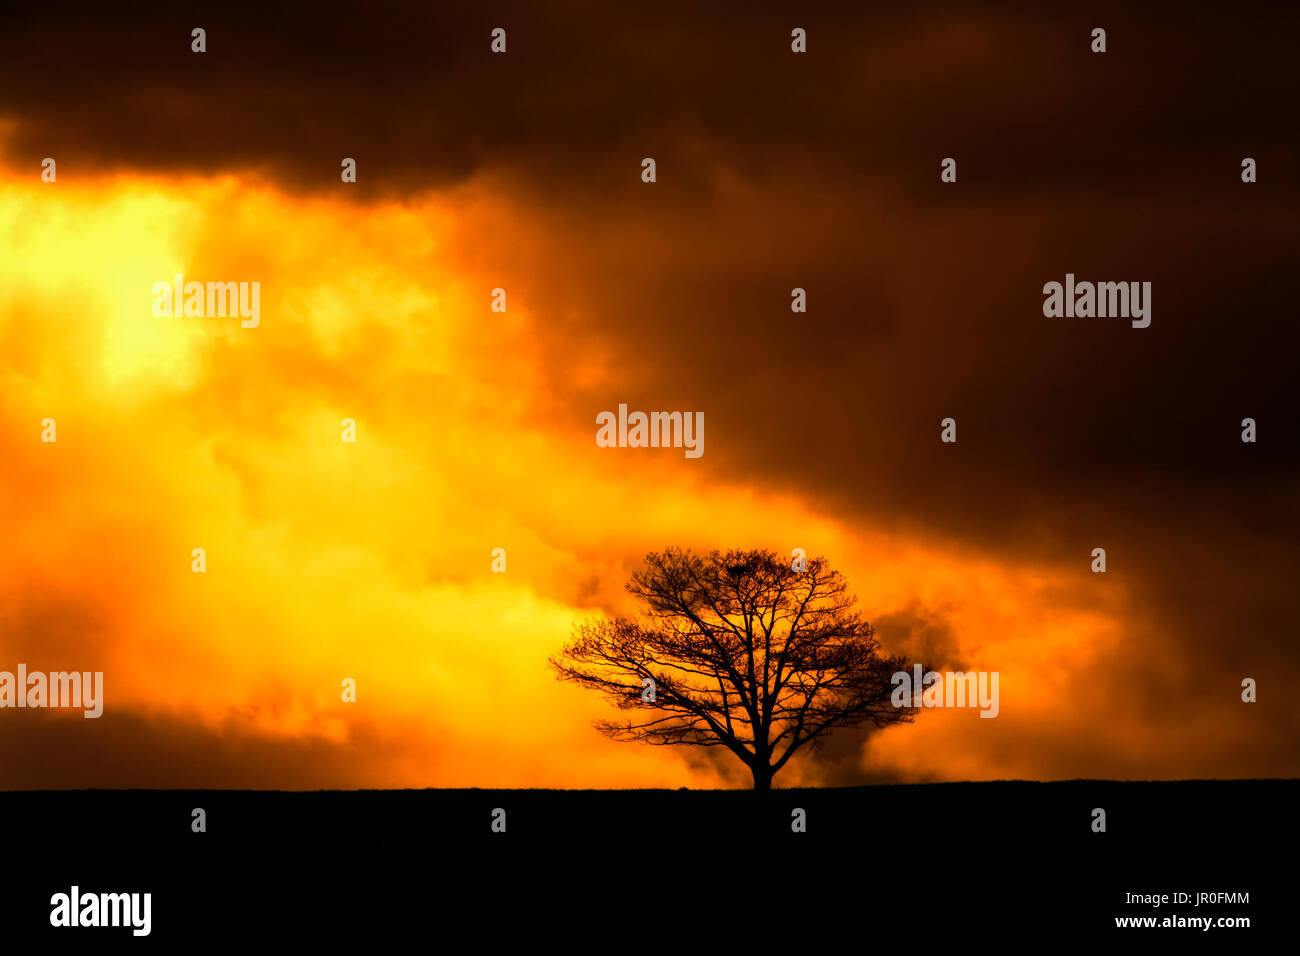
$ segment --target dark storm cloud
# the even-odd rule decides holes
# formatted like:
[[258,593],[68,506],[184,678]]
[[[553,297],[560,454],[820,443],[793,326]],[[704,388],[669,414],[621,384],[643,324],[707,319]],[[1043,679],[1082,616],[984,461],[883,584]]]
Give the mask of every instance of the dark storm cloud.
[[873,620],[877,636],[885,653],[903,656],[911,660],[949,669],[964,670],[969,666],[958,653],[951,625],[941,613],[927,608],[918,601],[909,606],[891,613],[875,616]]
[[107,789],[160,788],[307,789],[359,787],[365,783],[364,769],[377,755],[392,752],[388,741],[363,724],[353,726],[349,742],[342,743],[316,736],[274,737],[232,718],[213,728],[169,714],[109,708],[95,720],[37,710],[6,710],[0,725],[0,790],[103,788]]
[[[800,11],[781,4],[451,4],[378,3],[349,8],[238,3],[194,6],[147,2],[127,9],[37,3],[9,16],[0,46],[0,113],[18,123],[10,151],[25,161],[55,155],[68,175],[113,169],[264,169],[288,189],[335,189],[341,156],[357,157],[362,175],[348,197],[443,186],[486,165],[506,167],[551,190],[586,194],[618,188],[645,154],[676,165],[671,177],[703,189],[708,156],[758,174],[792,156],[808,167],[880,175],[918,202],[935,201],[933,167],[941,155],[962,156],[968,192],[1074,188],[1092,182],[1136,190],[1167,182],[1171,171],[1214,179],[1219,164],[1248,144],[1277,173],[1290,166],[1295,82],[1290,67],[1295,15],[1189,13],[1184,5],[1146,13],[1087,5],[1030,12],[1013,5],[921,5],[900,13],[868,12],[851,3]],[[1088,51],[1088,31],[1100,23],[1110,29],[1110,52],[1099,58]],[[508,55],[491,54],[488,33],[498,25],[509,31]],[[789,54],[791,27],[808,29],[810,54]],[[208,53],[191,53],[190,30],[207,30]]]

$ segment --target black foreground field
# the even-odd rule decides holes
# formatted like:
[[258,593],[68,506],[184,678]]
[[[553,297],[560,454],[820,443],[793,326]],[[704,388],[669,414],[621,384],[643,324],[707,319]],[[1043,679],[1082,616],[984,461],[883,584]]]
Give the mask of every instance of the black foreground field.
[[[812,952],[833,946],[909,946],[928,941],[1060,940],[1096,936],[1142,944],[1237,946],[1283,933],[1291,920],[1300,780],[1256,781],[973,783],[772,791],[666,791],[427,790],[339,792],[180,791],[4,792],[0,796],[6,848],[0,921],[7,942],[34,934],[63,945],[154,947],[212,941],[310,943],[347,939],[378,945],[415,935],[424,950],[475,951],[519,944],[581,951],[746,949],[791,944]],[[151,934],[134,938],[129,928],[50,927],[51,896],[75,885],[87,892],[151,892]],[[1116,917],[1249,918],[1248,927],[1116,927]],[[1211,903],[1177,902],[1179,894],[1230,894]],[[1161,906],[1128,902],[1126,894],[1168,895]],[[192,809],[206,810],[206,833],[192,832]],[[1106,811],[1106,833],[1092,832],[1093,808]],[[796,808],[806,815],[806,833],[791,832]],[[496,808],[505,810],[505,833],[491,829]]]

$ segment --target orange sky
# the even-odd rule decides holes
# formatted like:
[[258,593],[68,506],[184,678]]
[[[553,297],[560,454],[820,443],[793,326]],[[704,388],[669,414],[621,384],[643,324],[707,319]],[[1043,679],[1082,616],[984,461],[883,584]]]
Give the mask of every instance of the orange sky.
[[[316,740],[339,754],[325,774],[332,786],[668,786],[736,783],[739,778],[665,750],[607,742],[589,728],[607,706],[574,686],[558,683],[545,665],[579,619],[607,610],[631,612],[620,587],[645,551],[665,545],[802,547],[841,566],[871,617],[940,609],[950,631],[949,659],[1001,674],[1001,717],[979,721],[973,711],[939,711],[870,739],[860,764],[915,780],[1186,772],[1185,754],[1149,750],[1141,722],[1087,678],[1124,637],[1125,586],[1075,568],[1020,565],[918,535],[879,532],[820,511],[801,496],[725,479],[676,452],[597,449],[593,419],[556,423],[539,349],[547,320],[529,304],[530,281],[482,269],[514,211],[495,183],[480,181],[406,202],[364,206],[284,195],[247,177],[109,178],[43,184],[31,176],[0,185],[0,351],[4,356],[3,588],[10,615],[0,639],[6,665],[104,670],[108,719],[126,710],[151,722],[193,725],[196,733],[258,738],[271,744]],[[260,280],[263,318],[255,330],[223,318],[154,318],[150,287],[178,271],[193,279]],[[618,391],[600,342],[574,343],[572,375]],[[1019,745],[1046,735],[1086,742],[1067,755]],[[780,783],[819,779],[815,766],[798,760]],[[489,311],[490,289],[507,287],[508,313]],[[206,548],[208,573],[191,573],[191,548]],[[358,681],[357,704],[339,700],[343,677]],[[489,571],[494,547],[507,549],[507,573]],[[356,419],[358,442],[340,441],[340,420]],[[43,418],[57,420],[57,443],[39,441]],[[148,780],[188,781],[182,766]],[[881,626],[887,649],[906,635]],[[1143,747],[1144,764],[1114,758]],[[287,772],[279,786],[305,785]]]

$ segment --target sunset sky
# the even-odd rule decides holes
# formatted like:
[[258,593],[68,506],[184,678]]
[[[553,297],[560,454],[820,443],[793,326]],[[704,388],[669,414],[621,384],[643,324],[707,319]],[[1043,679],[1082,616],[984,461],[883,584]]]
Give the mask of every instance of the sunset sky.
[[[32,9],[5,25],[0,48],[0,669],[104,671],[105,715],[0,709],[0,787],[745,787],[749,772],[729,758],[605,741],[591,727],[610,707],[546,667],[580,620],[636,611],[622,587],[648,551],[667,547],[804,549],[842,569],[887,651],[1001,675],[999,718],[953,708],[874,734],[848,732],[781,772],[777,785],[943,780],[1295,776],[1300,759],[1297,360],[1296,14],[1141,14],[1091,5],[1028,16],[1011,5],[935,6],[882,16],[771,5],[510,5],[376,5],[290,16],[239,3],[184,17],[160,2],[133,13]],[[1065,276],[1153,282],[1152,323],[1043,317],[1042,285]],[[704,454],[596,446],[596,415],[619,407],[704,412]],[[194,281],[260,281],[262,319],[154,317],[152,287],[179,272]],[[1092,27],[1108,29],[1109,52],[1089,53]],[[957,158],[958,183],[939,183],[939,161]],[[808,54],[789,51],[794,26],[808,30]],[[1258,160],[1259,182],[1240,182],[1243,156]],[[489,52],[495,26],[508,30],[508,53]],[[1258,420],[1258,443],[1240,442],[1244,416]],[[791,313],[791,288],[807,289],[808,312]],[[957,419],[958,443],[939,442],[945,416]],[[1107,549],[1108,573],[1090,573],[1093,548]],[[357,159],[357,183],[339,181],[342,158]],[[208,53],[190,52],[194,26],[206,28]],[[1258,681],[1259,703],[1240,701],[1244,677]],[[191,573],[191,549],[206,549],[207,573]],[[507,550],[507,573],[491,573],[493,548]],[[57,160],[57,182],[41,182],[42,158]],[[657,159],[657,182],[640,181],[645,156]],[[343,418],[356,420],[357,443],[339,440]],[[356,679],[356,704],[339,699],[343,678]]]

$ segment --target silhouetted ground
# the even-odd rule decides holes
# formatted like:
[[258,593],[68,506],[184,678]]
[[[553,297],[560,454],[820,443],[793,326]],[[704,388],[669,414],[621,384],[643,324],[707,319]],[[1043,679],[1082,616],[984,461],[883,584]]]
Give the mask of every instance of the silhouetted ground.
[[[110,791],[0,793],[4,854],[0,925],[6,943],[33,931],[69,945],[169,946],[192,941],[312,940],[416,935],[421,950],[494,951],[502,945],[602,951],[744,949],[791,943],[811,952],[830,946],[909,947],[948,940],[986,947],[1007,940],[1133,937],[1133,946],[1236,946],[1259,941],[1288,922],[1299,831],[1295,816],[1300,780],[1268,781],[981,783],[774,791],[668,791],[423,790],[342,792]],[[50,896],[77,883],[84,892],[151,891],[153,930],[149,939],[133,939],[127,929],[50,929]],[[1115,916],[1249,916],[1251,928],[1115,928]],[[1249,893],[1249,902],[1151,907],[1125,903],[1127,893]],[[207,833],[191,832],[191,810],[206,810]],[[1106,810],[1106,833],[1092,832],[1093,808]],[[506,811],[506,833],[490,829],[495,807]],[[807,832],[791,832],[794,809],[805,811]]]

